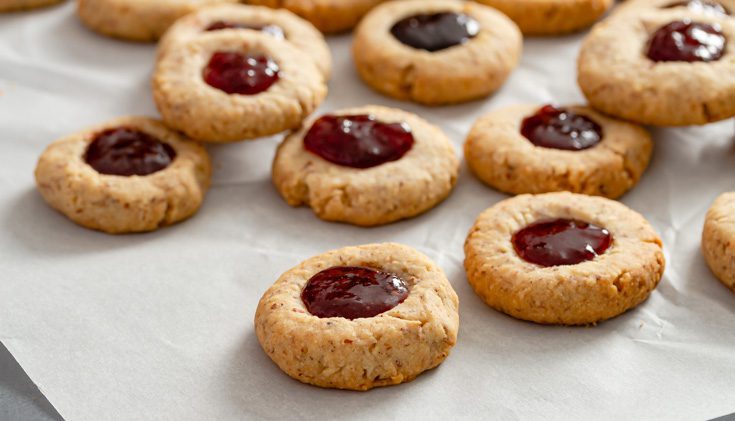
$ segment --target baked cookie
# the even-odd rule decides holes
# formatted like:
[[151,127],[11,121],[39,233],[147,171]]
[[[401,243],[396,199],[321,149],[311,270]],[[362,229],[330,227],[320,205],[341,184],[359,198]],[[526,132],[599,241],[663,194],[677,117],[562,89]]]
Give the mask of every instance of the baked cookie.
[[483,212],[474,224],[465,243],[465,266],[469,282],[480,297],[490,306],[513,317],[544,324],[582,325],[591,324],[617,316],[643,302],[657,285],[663,275],[665,263],[661,240],[642,216],[619,203],[608,199],[563,192],[538,195],[524,195],[503,201]]
[[441,269],[426,256],[407,246],[390,243],[341,248],[309,259],[282,275],[260,300],[255,317],[256,334],[264,351],[286,374],[302,382],[328,388],[363,390],[410,381],[423,372],[439,365],[448,355],[456,341],[459,324],[458,298]]
[[292,206],[309,205],[320,219],[344,222],[362,226],[374,226],[412,217],[431,209],[447,197],[456,183],[459,164],[452,143],[441,130],[415,115],[399,110],[375,106],[343,110],[309,121],[300,129],[289,134],[279,147],[273,165],[273,182],[284,199]]
[[522,36],[514,23],[497,11],[476,3],[453,0],[408,0],[389,2],[376,8],[368,14],[357,28],[353,44],[354,61],[361,77],[369,86],[386,95],[403,100],[409,100],[428,105],[439,105],[463,102],[487,96],[499,88],[518,64],[522,48]]
[[524,35],[558,35],[581,30],[590,26],[598,20],[614,4],[614,0],[474,0],[480,3],[496,8],[511,18],[519,27]]
[[686,7],[664,8],[642,8],[635,8],[636,13],[620,12],[595,27],[583,44],[578,61],[579,85],[593,107],[607,114],[643,124],[666,126],[677,126],[708,123],[735,116],[735,78],[727,76],[735,73],[735,49],[728,45],[735,37],[735,20],[725,15],[695,12]]
[[369,10],[387,0],[243,0],[247,3],[275,8],[285,8],[307,20],[324,33],[337,33],[352,29]]
[[159,58],[153,77],[153,92],[155,102],[166,123],[195,139],[211,142],[228,142],[271,135],[300,126],[302,122],[326,97],[327,89],[324,78],[312,58],[291,44],[257,31],[213,31],[177,44]]
[[640,11],[640,8],[657,9],[676,9],[678,8],[687,9],[692,12],[717,15],[731,15],[735,10],[735,0],[628,0],[615,9],[615,14],[630,11],[634,13]]
[[31,9],[48,6],[59,3],[64,0],[0,0],[0,12],[6,12],[24,10]]
[[729,288],[735,291],[735,193],[725,193],[718,198],[707,213],[702,238],[702,248],[703,254],[709,266],[718,279]]
[[264,7],[226,4],[218,6],[203,8],[180,19],[169,29],[159,43],[159,55],[164,54],[169,48],[176,48],[175,44],[179,42],[185,42],[207,32],[222,30],[250,30],[261,31],[278,39],[290,41],[296,48],[310,55],[327,80],[331,76],[332,60],[330,51],[322,34],[310,24],[287,10],[276,10]]
[[161,122],[146,117],[123,117],[61,139],[51,144],[40,157],[35,172],[37,187],[48,204],[82,226],[113,234],[149,231],[178,222],[191,216],[199,209],[210,183],[211,171],[209,156],[204,148],[164,126]]
[[559,107],[551,106],[520,105],[508,107],[488,113],[476,122],[465,143],[465,156],[470,168],[483,182],[496,189],[510,194],[539,193],[562,191],[617,198],[636,185],[649,163],[654,145],[648,132],[641,127],[607,117],[584,106]]

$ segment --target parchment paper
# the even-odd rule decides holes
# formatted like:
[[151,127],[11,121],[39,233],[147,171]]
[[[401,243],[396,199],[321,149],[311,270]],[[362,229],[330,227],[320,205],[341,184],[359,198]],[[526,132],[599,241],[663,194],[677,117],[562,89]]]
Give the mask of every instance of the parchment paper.
[[[464,237],[478,213],[505,197],[474,179],[464,166],[456,191],[443,205],[423,216],[381,228],[365,229],[319,221],[309,210],[288,208],[271,185],[269,168],[278,138],[211,148],[216,168],[213,187],[200,213],[190,221],[149,234],[114,237],[80,228],[47,207],[34,188],[32,173],[39,154],[52,140],[98,122],[124,114],[156,115],[148,87],[155,47],[109,40],[89,32],[76,21],[72,5],[0,18],[0,339],[64,418],[71,420],[140,420],[333,419],[347,417],[366,419],[705,419],[735,411],[735,296],[710,275],[698,250],[705,209],[719,193],[735,189],[733,121],[697,128],[655,130],[656,150],[652,165],[639,186],[622,201],[645,215],[664,238],[669,264],[664,280],[646,303],[619,318],[588,328],[545,327],[515,320],[486,307],[467,284],[462,266]],[[252,325],[256,303],[267,287],[283,272],[308,257],[340,246],[395,240],[418,248],[441,264],[461,299],[461,327],[458,345],[444,364],[409,384],[362,393],[324,390],[298,383],[280,372],[259,348]],[[483,112],[508,103],[583,102],[576,84],[575,60],[581,36],[526,40],[523,63],[500,92],[491,99],[460,106],[431,109],[385,99],[359,82],[349,56],[350,36],[331,38],[336,70],[329,99],[320,112],[371,103],[402,107],[443,126],[459,151],[469,126]]]

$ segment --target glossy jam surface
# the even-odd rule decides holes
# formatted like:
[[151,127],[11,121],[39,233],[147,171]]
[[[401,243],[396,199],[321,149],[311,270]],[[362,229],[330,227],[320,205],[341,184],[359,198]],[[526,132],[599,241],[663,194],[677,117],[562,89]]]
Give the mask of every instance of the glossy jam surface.
[[356,267],[338,266],[321,271],[310,279],[302,292],[302,300],[310,313],[320,318],[341,317],[352,320],[362,318],[374,317],[391,309],[404,301],[409,296],[409,291],[404,281],[396,275],[364,267]]
[[84,157],[85,161],[99,173],[108,175],[131,176],[144,176],[164,169],[170,165],[176,156],[174,149],[169,145],[160,141],[148,134],[136,129],[120,127],[99,132],[88,146]]
[[260,31],[279,39],[286,39],[285,34],[282,28],[276,25],[268,24],[270,25],[251,25],[225,21],[215,21],[206,27],[204,31],[215,31],[227,29],[248,29]]
[[730,11],[721,4],[713,0],[690,0],[686,1],[682,1],[674,2],[663,7],[666,8],[670,8],[685,7],[693,11],[698,12],[716,15],[730,15]]
[[591,260],[605,252],[610,246],[613,240],[612,236],[607,229],[582,221],[567,219],[556,219],[533,224],[521,230],[514,235],[512,240],[516,253],[527,262],[546,267],[573,265]]
[[361,169],[373,167],[402,158],[412,147],[414,143],[414,138],[410,127],[405,123],[385,123],[378,121],[376,117],[371,115],[326,115],[317,120],[311,127],[304,138],[304,145],[307,150],[334,164]]
[[603,131],[601,126],[592,119],[569,110],[549,105],[545,105],[534,114],[524,119],[521,126],[521,134],[534,144],[541,147],[575,151],[587,149],[596,145],[603,139]]
[[397,22],[391,29],[392,35],[402,43],[411,47],[432,52],[438,51],[462,44],[475,37],[480,31],[479,22],[467,15],[459,13],[445,12],[441,13],[417,15],[405,18]]
[[683,20],[672,22],[660,28],[651,36],[648,46],[647,57],[656,62],[682,61],[687,62],[708,62],[718,60],[723,56],[727,40],[718,25],[714,25]]
[[203,78],[207,84],[229,94],[254,95],[266,91],[279,80],[279,67],[273,60],[268,57],[260,55],[253,56],[232,52],[215,52],[203,72]]

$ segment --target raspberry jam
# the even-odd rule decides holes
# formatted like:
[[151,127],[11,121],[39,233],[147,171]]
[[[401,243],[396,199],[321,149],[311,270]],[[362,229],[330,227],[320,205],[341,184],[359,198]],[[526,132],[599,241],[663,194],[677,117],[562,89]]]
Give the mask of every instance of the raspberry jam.
[[532,115],[524,119],[521,126],[521,134],[535,145],[540,147],[575,151],[587,149],[596,145],[603,139],[603,132],[601,126],[593,120],[587,117],[566,109],[556,107],[552,105],[546,105]]
[[718,60],[723,56],[727,41],[718,24],[699,23],[686,20],[670,22],[659,29],[651,36],[648,46],[647,57],[656,62],[668,62],[672,61],[695,62],[699,61],[706,62]]
[[231,52],[215,52],[203,72],[203,78],[207,84],[229,94],[254,95],[266,91],[279,80],[279,67],[271,58],[260,55],[254,56]]
[[372,115],[328,115],[320,118],[311,127],[304,139],[304,145],[307,150],[334,164],[361,169],[373,167],[389,162],[401,159],[413,146],[414,138],[410,127],[405,123],[383,123],[379,121]]
[[133,128],[122,128],[106,129],[96,135],[94,139],[88,146],[83,159],[99,173],[108,175],[131,176],[144,176],[164,169],[170,165],[176,156],[174,149],[169,145],[160,141],[148,134]]
[[395,274],[383,272],[364,267],[349,267],[341,266],[327,269],[316,274],[310,279],[302,292],[301,297],[309,312],[319,318],[340,317],[352,320],[362,318],[374,317],[395,307],[404,301],[409,296],[409,291],[404,281]]
[[729,10],[719,3],[712,0],[689,0],[687,1],[681,1],[672,3],[665,6],[662,8],[670,8],[685,7],[696,12],[718,15],[730,15]]
[[459,13],[444,12],[442,13],[414,15],[403,19],[394,24],[391,30],[392,35],[402,43],[414,48],[434,52],[465,43],[476,36],[480,30],[479,22],[467,15]]
[[612,236],[607,229],[582,221],[566,219],[557,219],[533,224],[521,230],[514,235],[512,240],[516,253],[526,261],[545,267],[568,265],[573,265],[591,260],[605,252],[612,243]]
[[215,31],[227,29],[247,29],[260,31],[279,39],[286,39],[285,34],[282,28],[276,25],[269,24],[267,25],[251,25],[225,21],[215,21],[206,27],[204,31]]

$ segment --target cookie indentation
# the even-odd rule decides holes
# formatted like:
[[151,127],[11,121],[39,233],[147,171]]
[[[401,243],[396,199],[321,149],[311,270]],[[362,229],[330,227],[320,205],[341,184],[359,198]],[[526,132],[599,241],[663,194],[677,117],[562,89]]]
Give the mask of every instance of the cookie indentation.
[[463,13],[443,12],[439,13],[414,15],[403,19],[394,24],[391,30],[392,35],[402,43],[414,48],[435,52],[466,43],[480,32],[480,25],[478,21]]
[[240,23],[225,21],[214,21],[206,27],[204,31],[208,32],[229,29],[249,29],[263,32],[274,37],[274,38],[282,40],[286,38],[285,34],[282,28],[276,25],[271,24],[265,25],[251,25]]
[[228,94],[255,95],[267,90],[279,80],[279,74],[280,70],[278,64],[270,58],[262,55],[248,55],[232,52],[224,52],[220,51],[213,54],[203,73],[203,78],[207,84]]
[[89,145],[84,156],[85,161],[100,174],[126,176],[145,176],[167,168],[176,157],[176,153],[172,147],[148,134],[135,129],[122,127],[105,130],[98,134]]
[[656,62],[682,61],[687,62],[707,62],[719,60],[723,56],[727,40],[719,25],[695,22],[688,20],[681,20],[672,22],[660,28],[651,36],[648,46],[647,57]]
[[556,220],[537,222],[517,232],[512,239],[515,251],[522,258],[528,262],[547,267],[573,265],[592,260],[606,251],[612,243],[613,238],[609,231],[602,227],[582,221],[570,219],[554,219]]
[[574,151],[588,149],[598,144],[603,139],[603,131],[601,126],[592,119],[564,108],[558,108],[552,105],[545,105],[534,114],[524,119],[521,126],[521,134],[535,145],[540,147]]

